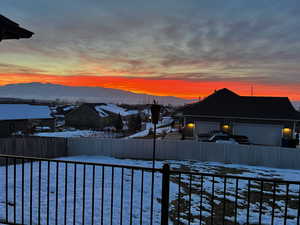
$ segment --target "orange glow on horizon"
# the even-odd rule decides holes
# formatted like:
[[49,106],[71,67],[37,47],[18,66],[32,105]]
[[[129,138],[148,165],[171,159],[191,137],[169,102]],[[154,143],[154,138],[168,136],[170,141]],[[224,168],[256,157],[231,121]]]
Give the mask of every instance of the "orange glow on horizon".
[[205,97],[212,93],[215,89],[227,88],[241,95],[251,95],[251,84],[254,88],[254,96],[279,96],[288,97],[292,100],[300,100],[300,91],[298,91],[297,85],[290,84],[288,85],[277,85],[257,84],[235,81],[201,81],[179,80],[173,79],[171,80],[130,77],[102,76],[69,76],[25,74],[0,74],[0,85],[3,85],[19,83],[28,83],[33,82],[50,83],[71,86],[78,86],[99,87],[119,89],[136,93],[141,93],[153,95],[169,96],[173,96],[188,99],[196,99]]

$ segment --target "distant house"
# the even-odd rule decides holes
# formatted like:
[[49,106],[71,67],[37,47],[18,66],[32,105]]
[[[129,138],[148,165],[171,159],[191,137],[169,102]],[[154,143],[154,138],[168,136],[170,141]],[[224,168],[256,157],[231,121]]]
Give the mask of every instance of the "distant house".
[[83,129],[89,128],[94,129],[102,129],[107,126],[111,126],[112,119],[109,115],[109,114],[99,108],[100,104],[85,103],[80,106],[79,107],[74,109],[65,115],[65,124],[66,126],[78,128]]
[[193,131],[194,137],[209,133],[213,131],[221,130],[236,135],[248,136],[250,143],[255,144],[279,146],[282,144],[282,138],[287,139],[294,138],[296,124],[300,121],[300,112],[296,111],[287,97],[263,97],[241,96],[227,89],[221,89],[212,94],[200,102],[186,106],[182,111],[182,115],[185,127]]
[[114,104],[109,104],[101,103],[97,104],[89,103],[85,103],[65,115],[65,125],[68,126],[78,128],[85,128],[102,129],[113,126],[113,122],[119,114],[125,119],[132,115],[139,113],[139,110],[128,110],[122,107],[120,107]]
[[34,131],[35,127],[47,127],[51,130],[55,130],[55,119],[52,117],[51,112],[48,106],[41,105],[19,104],[0,104],[0,137],[5,137],[9,136],[14,133],[30,133]]

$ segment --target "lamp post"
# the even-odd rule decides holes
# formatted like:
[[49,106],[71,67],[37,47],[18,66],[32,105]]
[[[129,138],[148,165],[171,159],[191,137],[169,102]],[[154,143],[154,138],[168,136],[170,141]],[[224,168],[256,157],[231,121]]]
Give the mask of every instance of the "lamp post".
[[160,111],[161,109],[161,105],[157,104],[157,103],[155,100],[151,107],[151,116],[152,122],[154,126],[153,141],[153,151],[152,164],[153,170],[155,167],[155,159],[156,143],[156,126],[159,120]]
[[156,139],[156,127],[157,123],[158,123],[161,106],[157,104],[158,103],[154,100],[153,104],[151,106],[151,119],[154,126],[153,139],[153,148],[152,165],[152,176],[151,193],[151,206],[150,212],[151,210],[150,220],[150,224],[154,223],[153,222],[153,208],[154,190],[154,177],[155,161],[155,157]]

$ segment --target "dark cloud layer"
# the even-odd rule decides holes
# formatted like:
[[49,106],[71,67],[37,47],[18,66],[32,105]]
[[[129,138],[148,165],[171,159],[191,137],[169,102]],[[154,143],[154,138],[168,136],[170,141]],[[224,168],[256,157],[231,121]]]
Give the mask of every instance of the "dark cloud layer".
[[191,80],[240,80],[252,82],[256,81],[266,83],[291,83],[300,82],[299,70],[300,50],[300,1],[296,0],[283,1],[277,0],[230,0],[226,1],[210,0],[201,1],[197,0],[181,1],[177,0],[153,1],[133,1],[59,0],[45,1],[29,0],[25,1],[12,0],[1,3],[2,13],[25,25],[36,33],[33,39],[15,43],[9,42],[1,43],[0,50],[0,63],[7,64],[5,55],[30,55],[32,59],[26,59],[22,65],[16,65],[15,69],[24,70],[24,64],[28,63],[25,69],[35,71],[47,70],[44,65],[51,67],[49,74],[56,70],[65,75],[88,74],[108,75],[120,73],[120,75],[157,77],[163,79],[173,78]]

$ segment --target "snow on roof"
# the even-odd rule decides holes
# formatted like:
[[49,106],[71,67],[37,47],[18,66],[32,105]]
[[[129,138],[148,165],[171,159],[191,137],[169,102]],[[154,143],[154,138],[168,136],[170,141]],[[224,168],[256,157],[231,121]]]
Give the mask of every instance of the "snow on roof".
[[145,115],[151,115],[151,109],[149,108],[147,108],[142,111]]
[[46,119],[53,118],[51,115],[51,111],[49,107],[47,106],[36,105],[22,104],[0,104],[0,120],[8,120],[29,119]]
[[95,109],[98,113],[100,118],[101,117],[105,117],[109,116],[106,112],[101,109],[101,106],[95,106]]
[[[126,116],[138,114],[140,112],[137,110],[128,110],[127,112],[127,109],[120,107],[114,104],[107,104],[105,105],[101,105],[97,106],[98,109],[107,111],[112,113],[119,114],[122,116]],[[96,110],[98,111],[97,108]]]
[[77,107],[73,105],[67,105],[69,106],[64,106],[63,109],[64,111],[68,111],[73,109]]
[[162,126],[165,125],[169,125],[175,120],[171,117],[162,117],[162,121],[161,122]]

